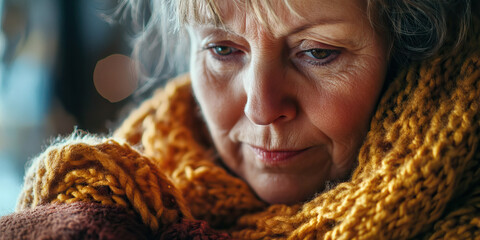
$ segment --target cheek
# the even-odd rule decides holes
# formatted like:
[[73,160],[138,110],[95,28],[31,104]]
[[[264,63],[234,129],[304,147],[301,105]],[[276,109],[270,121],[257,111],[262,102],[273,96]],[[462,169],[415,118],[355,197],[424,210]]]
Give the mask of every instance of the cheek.
[[229,136],[231,130],[242,116],[243,112],[243,108],[241,104],[241,98],[239,101],[237,90],[228,84],[231,81],[226,77],[221,77],[209,68],[203,59],[196,59],[191,68],[191,77],[194,94],[199,104],[203,116],[209,130],[210,135],[219,154],[227,167],[237,174],[242,175],[242,164],[238,146]]
[[200,57],[193,57],[191,71],[192,85],[195,97],[196,97],[208,126],[212,133],[220,131],[222,132],[231,128],[239,117],[243,112],[243,109],[240,105],[237,97],[238,93],[229,85],[230,80],[228,76],[222,76],[211,69],[207,64],[204,58]]
[[322,119],[317,124],[323,126],[322,129],[332,140],[332,141],[346,144],[352,140],[365,133],[370,114],[367,110],[365,106],[359,105],[358,102],[366,99],[358,99],[354,96],[350,95],[343,98],[338,96],[332,97],[327,101],[325,101],[324,112],[321,116],[316,117],[316,119]]
[[[330,138],[333,143],[334,158],[340,159],[339,155],[343,154],[352,155],[361,144],[368,129],[372,114],[375,109],[379,95],[383,86],[386,66],[383,62],[372,59],[366,58],[366,60],[351,65],[347,67],[348,71],[341,71],[331,76],[336,76],[334,82],[338,84],[332,85],[325,84],[320,88],[322,100],[318,101],[315,111],[314,103],[310,105],[312,114],[311,118],[315,125],[325,133]],[[342,153],[334,152],[339,150],[342,149]]]

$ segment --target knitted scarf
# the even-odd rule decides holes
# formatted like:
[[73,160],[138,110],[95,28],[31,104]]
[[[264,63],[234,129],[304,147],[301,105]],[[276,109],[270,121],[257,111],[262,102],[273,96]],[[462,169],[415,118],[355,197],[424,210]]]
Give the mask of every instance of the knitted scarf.
[[171,81],[130,115],[110,139],[90,136],[74,136],[54,144],[34,160],[28,173],[18,208],[25,209],[48,203],[94,202],[125,207],[140,216],[143,223],[154,232],[166,232],[175,224],[186,219],[203,219],[218,231],[228,232],[234,239],[405,239],[412,238],[435,239],[480,239],[480,32],[477,26],[469,35],[464,46],[455,52],[447,48],[434,57],[419,63],[414,63],[396,77],[383,95],[371,123],[370,130],[358,156],[358,163],[350,179],[320,193],[307,202],[291,206],[278,204],[269,206],[258,199],[245,182],[226,171],[219,163],[193,97],[188,75]]

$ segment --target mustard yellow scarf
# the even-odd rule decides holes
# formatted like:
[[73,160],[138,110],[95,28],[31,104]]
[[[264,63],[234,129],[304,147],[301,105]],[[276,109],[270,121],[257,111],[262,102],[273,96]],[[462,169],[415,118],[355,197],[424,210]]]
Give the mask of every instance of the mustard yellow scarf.
[[477,29],[457,53],[447,49],[434,58],[414,64],[397,76],[386,91],[372,120],[371,128],[358,156],[358,165],[349,180],[319,194],[308,202],[292,206],[282,205],[269,206],[257,199],[246,183],[230,174],[219,165],[193,98],[188,76],[183,76],[173,80],[133,112],[110,139],[90,136],[74,136],[55,143],[35,159],[27,174],[24,188],[17,209],[31,208],[41,204],[86,201],[123,206],[140,215],[144,223],[154,231],[163,231],[182,218],[207,220],[214,228],[229,232],[234,239],[405,239],[414,238],[437,239],[480,239],[480,34]]

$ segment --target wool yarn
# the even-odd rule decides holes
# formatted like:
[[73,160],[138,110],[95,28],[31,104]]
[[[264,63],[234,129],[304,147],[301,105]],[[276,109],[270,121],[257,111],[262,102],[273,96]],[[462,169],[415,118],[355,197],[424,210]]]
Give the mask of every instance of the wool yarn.
[[436,239],[480,239],[480,25],[476,21],[464,45],[457,52],[447,47],[434,57],[418,63],[414,63],[396,77],[383,95],[372,121],[369,132],[359,154],[357,166],[349,180],[324,191],[305,203],[289,206],[280,204],[268,206],[259,200],[245,182],[226,171],[218,161],[193,97],[188,75],[173,80],[129,116],[111,138],[85,137],[75,136],[53,145],[35,159],[27,175],[25,186],[18,205],[19,210],[51,202],[62,203],[89,201],[126,207],[137,213],[145,224],[155,231],[165,231],[183,219],[204,219],[214,227],[229,232],[234,239]]
[[131,148],[128,144],[114,141],[116,140],[74,135],[52,145],[43,153],[36,158],[26,174],[24,185],[17,207],[18,210],[35,207],[49,203],[71,203],[81,201],[94,202],[109,205],[115,205],[134,210],[141,216],[144,223],[155,231],[178,221],[182,218],[192,219],[180,192],[176,189],[168,178],[156,168],[152,162]]

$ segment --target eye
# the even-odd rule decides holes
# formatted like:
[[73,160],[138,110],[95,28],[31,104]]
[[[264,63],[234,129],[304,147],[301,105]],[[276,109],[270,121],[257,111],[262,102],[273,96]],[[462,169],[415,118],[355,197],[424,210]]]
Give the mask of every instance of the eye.
[[313,48],[315,49],[310,49],[302,51],[298,53],[297,52],[297,57],[307,62],[307,63],[320,66],[325,65],[336,59],[340,53],[340,50],[331,49]]
[[312,50],[307,50],[305,53],[306,55],[316,59],[324,59],[329,57],[333,52],[333,50],[323,49],[310,49]]
[[211,48],[214,52],[216,54],[221,56],[225,56],[229,55],[235,50],[230,47],[224,46],[215,46]]
[[242,51],[234,47],[233,47],[226,45],[213,44],[209,44],[203,49],[205,50],[209,50],[209,51],[214,58],[221,61],[226,61],[235,59],[238,55],[242,53]]

